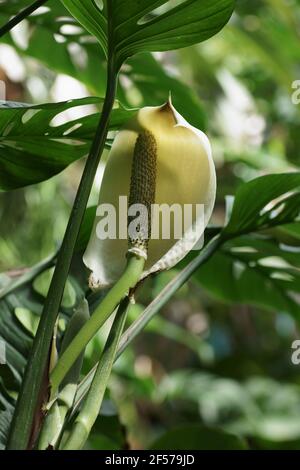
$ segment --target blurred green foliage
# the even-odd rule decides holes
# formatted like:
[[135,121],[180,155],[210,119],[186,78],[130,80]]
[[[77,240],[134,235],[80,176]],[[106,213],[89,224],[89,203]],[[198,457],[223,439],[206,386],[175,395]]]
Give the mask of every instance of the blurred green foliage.
[[[271,449],[300,448],[300,369],[291,362],[291,342],[299,336],[298,320],[300,311],[298,294],[293,312],[278,301],[276,284],[271,309],[259,300],[266,286],[257,278],[257,299],[234,295],[222,295],[222,285],[228,281],[224,259],[231,248],[227,246],[216,258],[182,289],[177,294],[117,362],[101,418],[93,431],[86,448],[147,448],[169,429],[181,425],[205,426],[241,436],[244,445],[256,449]],[[293,82],[300,78],[300,6],[298,0],[238,0],[235,15],[226,29],[206,43],[175,52],[136,56],[121,71],[119,99],[129,107],[158,104],[166,98],[171,89],[174,101],[182,114],[196,125],[205,127],[212,140],[218,176],[218,196],[213,222],[222,225],[225,217],[224,196],[234,194],[242,182],[270,172],[284,172],[299,167],[300,131],[300,105],[292,104]],[[63,173],[42,184],[0,194],[0,267],[3,272],[31,266],[55,251],[63,235],[82,168],[80,161],[72,165]],[[104,86],[100,76],[95,84],[95,74],[75,67],[73,62],[59,60],[59,56],[54,54],[49,64],[57,73],[69,74],[83,82],[89,92],[101,94]],[[40,101],[29,81],[36,73],[41,51],[16,48],[27,70],[27,78],[17,85],[21,88],[19,101]],[[131,308],[129,319],[136,318],[142,307],[151,301],[175,272],[170,272],[147,281],[138,294],[138,304]],[[83,369],[86,373],[96,361],[98,349],[103,346],[107,331],[101,331],[88,347]],[[39,75],[46,84],[45,102],[52,98],[51,90],[57,76],[42,66]],[[269,241],[242,240],[242,245],[256,244],[266,256],[275,256],[276,248]],[[94,68],[98,60],[93,44],[88,50],[88,59]],[[89,204],[96,204],[98,187],[96,183]],[[293,244],[299,249],[296,235]],[[249,276],[249,287],[255,281]],[[285,236],[291,235],[287,226]],[[49,31],[41,30],[45,36]]]

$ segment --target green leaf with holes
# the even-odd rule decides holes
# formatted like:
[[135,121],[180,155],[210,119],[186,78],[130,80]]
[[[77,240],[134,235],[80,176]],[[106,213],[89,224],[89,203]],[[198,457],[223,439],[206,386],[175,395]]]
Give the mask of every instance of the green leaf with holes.
[[242,236],[228,242],[204,265],[198,270],[194,277],[202,286],[220,300],[232,304],[251,305],[275,312],[282,312],[292,315],[299,323],[300,270],[300,248],[284,244],[271,238],[252,234]]
[[[7,433],[12,417],[16,395],[20,387],[24,370],[43,307],[44,298],[49,282],[49,262],[45,259],[44,266],[40,265],[40,270],[35,267],[25,270],[24,274],[20,276],[18,283],[5,274],[0,274],[0,450],[4,448],[7,437]],[[69,288],[65,291],[65,300],[60,309],[60,318],[58,324],[58,345],[60,345],[66,323],[72,315],[75,309],[85,295],[88,288],[87,283],[82,281],[83,272],[86,280],[86,275],[82,265],[82,253],[76,253],[75,262],[68,279]]]
[[61,0],[71,13],[87,30],[97,38],[106,56],[114,56],[117,69],[130,57],[140,52],[172,50],[192,45],[208,39],[220,31],[230,18],[234,8],[234,0],[143,0],[129,2],[125,0]]
[[[14,34],[8,34],[1,38],[0,41],[12,45],[20,55],[32,57],[36,59],[53,70],[73,77],[85,84],[92,93],[98,96],[104,96],[106,84],[105,63],[105,56],[98,42],[79,25],[62,3],[55,0],[49,0],[44,8],[27,18],[29,26],[28,30],[24,32],[24,41],[21,45]],[[132,93],[139,96],[138,104],[140,107],[150,105],[160,105],[167,100],[169,93],[171,93],[174,106],[193,126],[205,130],[205,120],[204,111],[196,92],[188,87],[177,77],[171,75],[151,53],[142,53],[130,59],[120,75],[117,95],[121,102],[130,106]],[[23,2],[17,1],[12,4],[10,0],[5,0],[1,3],[0,24],[4,24],[24,6]],[[128,83],[130,83],[130,87],[128,91]]]
[[[228,303],[253,305],[272,311],[283,311],[292,315],[299,321],[300,270],[299,228],[300,204],[300,172],[295,172],[288,173],[267,175],[255,179],[241,185],[236,194],[232,209],[229,215],[229,221],[221,233],[224,243],[208,262],[198,269],[193,278],[216,297]],[[192,252],[178,265],[182,267],[195,257],[195,253]]]
[[281,225],[297,222],[300,215],[300,172],[290,172],[292,173],[272,174],[260,177],[242,185],[237,192],[229,221],[222,233],[225,238],[231,238],[238,235]]
[[[0,103],[0,189],[9,190],[44,181],[60,172],[73,162],[87,155],[99,120],[99,107],[101,108],[103,100],[98,98],[86,98],[51,104],[32,105],[8,102]],[[116,130],[136,112],[132,110],[127,110],[117,104],[113,111],[110,123],[110,130]],[[87,113],[87,106],[91,114],[70,121],[63,113],[74,111]],[[57,119],[63,119],[68,121],[60,124]]]

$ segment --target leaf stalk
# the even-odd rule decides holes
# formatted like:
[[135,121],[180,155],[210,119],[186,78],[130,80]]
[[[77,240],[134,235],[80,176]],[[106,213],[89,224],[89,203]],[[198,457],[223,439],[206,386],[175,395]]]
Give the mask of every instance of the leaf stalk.
[[76,419],[67,442],[63,445],[62,450],[77,450],[82,449],[99,414],[114,362],[119,342],[125,323],[128,309],[129,301],[127,296],[121,303],[119,307],[111,329],[102,355],[100,360],[91,385],[82,409]]
[[36,0],[36,1],[32,3],[32,4],[25,8],[17,15],[13,17],[13,18],[0,28],[0,38],[7,33],[25,19],[36,10],[47,2],[49,0]]
[[118,71],[115,66],[113,54],[108,63],[107,90],[100,119],[95,136],[83,173],[58,257],[56,265],[41,317],[37,333],[34,340],[30,356],[28,360],[11,427],[8,442],[7,449],[20,450],[26,449],[29,445],[32,426],[37,408],[42,406],[45,397],[40,398],[40,394],[43,383],[43,376],[47,366],[53,331],[69,271],[77,239],[100,158],[104,148],[108,130],[109,121],[115,98]]
[[110,316],[117,307],[123,298],[127,296],[131,289],[135,287],[140,278],[144,268],[145,260],[144,258],[134,254],[130,254],[128,258],[127,266],[119,280],[110,290],[87,323],[81,329],[60,357],[50,376],[51,394],[50,402],[54,398],[60,384],[80,354],[84,349],[88,343]]

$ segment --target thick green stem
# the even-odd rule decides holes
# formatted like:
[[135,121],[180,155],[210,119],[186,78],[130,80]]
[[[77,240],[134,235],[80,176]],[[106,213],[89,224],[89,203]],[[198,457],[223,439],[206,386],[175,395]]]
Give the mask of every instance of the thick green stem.
[[14,17],[3,26],[0,29],[0,38],[4,35],[17,25],[31,14],[40,7],[48,1],[49,0],[37,0],[24,9],[17,15]]
[[44,374],[47,366],[54,325],[57,317],[76,242],[100,158],[105,144],[108,128],[109,120],[115,97],[117,74],[112,58],[108,64],[108,72],[107,91],[100,120],[84,171],[58,257],[56,266],[46,300],[36,336],[34,340],[32,350],[27,365],[21,390],[18,399],[10,432],[7,448],[19,450],[28,448],[34,418],[39,403]]
[[143,271],[145,262],[144,258],[130,253],[127,265],[124,272],[118,281],[111,289],[103,300],[90,319],[79,332],[61,356],[58,361],[50,376],[51,393],[51,397],[54,398],[60,384],[65,376],[72,366],[74,362],[92,338],[106,321],[129,291],[137,284]]
[[[38,449],[42,450],[50,448],[56,448],[63,430],[66,417],[72,407],[75,398],[83,360],[84,352],[83,352],[74,364],[65,378],[61,388],[62,388],[55,402],[51,408],[45,419],[39,436]],[[63,352],[71,342],[81,328],[90,319],[88,302],[84,299],[79,304],[76,310],[73,314],[69,322],[62,342],[61,351]]]
[[115,358],[119,342],[125,323],[129,301],[127,296],[121,303],[117,312],[102,355],[97,368],[94,378],[83,406],[78,416],[75,421],[73,428],[67,442],[63,445],[63,450],[78,450],[83,447],[99,414],[103,399],[108,383]]
[[[121,355],[128,346],[136,337],[148,324],[151,320],[161,309],[165,305],[178,289],[182,287],[197,270],[201,266],[205,264],[214,254],[225,240],[219,235],[218,235],[208,243],[197,257],[192,261],[171,281],[170,281],[160,293],[149,305],[128,329],[122,335],[116,356],[116,360]],[[98,365],[96,364],[91,371],[87,374],[78,387],[76,398],[73,409],[72,414],[76,412],[81,402],[84,398],[88,391]]]
[[218,235],[208,243],[197,257],[193,260],[183,269],[179,273],[175,278],[171,280],[137,319],[126,331],[122,336],[116,358],[119,357],[127,347],[147,325],[151,320],[171,298],[191,277],[198,269],[208,261],[219,248],[222,245],[223,241],[222,237]]

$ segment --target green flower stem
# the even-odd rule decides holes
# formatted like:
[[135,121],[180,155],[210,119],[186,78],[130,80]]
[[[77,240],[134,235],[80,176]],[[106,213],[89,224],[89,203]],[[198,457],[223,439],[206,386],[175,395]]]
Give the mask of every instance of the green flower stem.
[[[84,351],[75,362],[63,381],[60,392],[55,402],[46,416],[40,434],[38,444],[38,449],[42,450],[50,448],[56,448],[64,426],[66,417],[73,405],[77,390],[77,385],[80,377],[80,373],[82,366]],[[83,326],[90,318],[88,302],[84,298],[78,305],[69,322],[62,342],[61,351],[64,351]]]
[[55,270],[44,306],[38,330],[34,340],[29,360],[26,368],[22,386],[17,403],[10,431],[7,449],[23,450],[28,448],[30,442],[32,426],[37,409],[43,405],[44,398],[41,394],[44,376],[48,361],[54,326],[59,310],[64,289],[71,263],[76,242],[84,215],[91,189],[105,143],[108,130],[109,120],[115,97],[117,74],[112,57],[108,64],[108,70],[107,91],[99,124],[82,177],[56,264]]
[[56,400],[52,405],[47,415],[39,436],[38,447],[37,445],[38,450],[57,449],[61,440],[66,423],[66,419],[72,408],[77,390],[77,384],[71,383],[62,388],[64,389],[59,394]]
[[63,425],[65,416],[61,412],[58,402],[55,402],[48,413],[41,431],[39,437],[38,445],[36,450],[44,450],[53,449],[56,442],[60,435]]
[[4,35],[17,25],[31,14],[40,7],[48,1],[49,0],[37,0],[24,9],[17,15],[14,17],[3,26],[0,29],[0,38]]
[[121,303],[117,312],[102,355],[100,360],[87,396],[82,408],[78,416],[75,421],[74,425],[69,437],[61,450],[78,450],[83,447],[99,414],[105,392],[107,387],[121,335],[124,328],[129,301],[127,296]]
[[171,298],[190,278],[197,270],[199,268],[207,262],[219,248],[223,243],[223,238],[219,235],[214,238],[206,245],[198,256],[194,259],[183,269],[179,273],[174,279],[170,281],[151,303],[142,313],[137,319],[126,331],[122,336],[116,358],[120,356],[128,346],[147,325],[151,320]]
[[[219,248],[223,244],[224,240],[220,235],[218,235],[206,245],[198,256],[185,267],[173,280],[168,283],[160,293],[148,306],[142,313],[122,335],[116,356],[116,360],[132,342],[136,337],[148,324],[151,320],[170,299],[175,293],[179,289],[184,285],[200,266],[204,265],[213,255]],[[79,384],[73,408],[72,414],[74,414],[88,391],[98,365],[97,363]]]
[[51,397],[54,398],[59,386],[77,358],[92,338],[106,321],[122,300],[128,293],[138,282],[143,271],[145,262],[144,258],[131,253],[128,258],[127,266],[124,272],[118,281],[111,289],[103,300],[90,319],[83,327],[76,336],[61,356],[58,361],[50,376],[51,393]]

